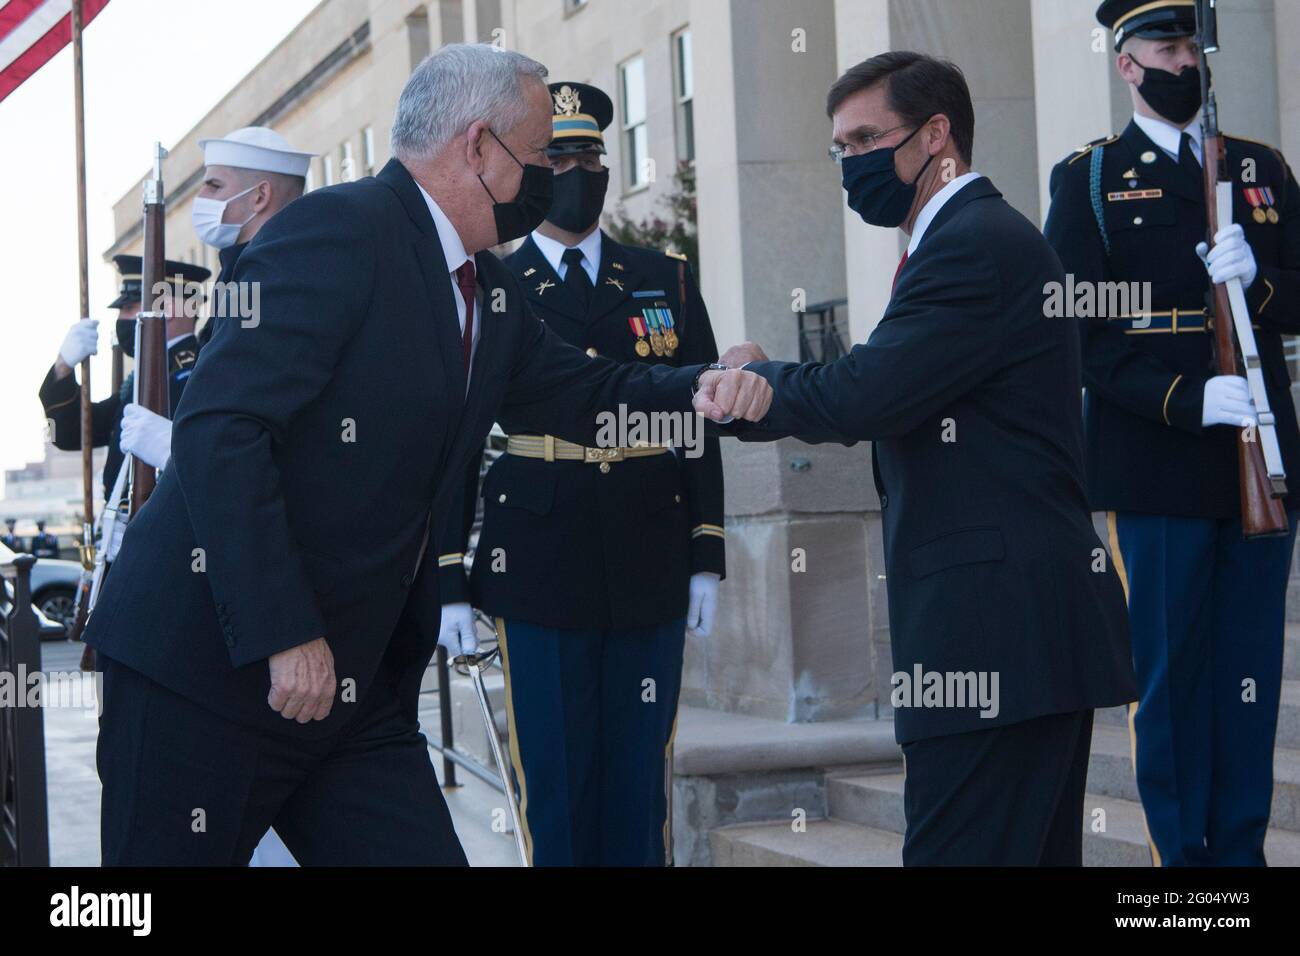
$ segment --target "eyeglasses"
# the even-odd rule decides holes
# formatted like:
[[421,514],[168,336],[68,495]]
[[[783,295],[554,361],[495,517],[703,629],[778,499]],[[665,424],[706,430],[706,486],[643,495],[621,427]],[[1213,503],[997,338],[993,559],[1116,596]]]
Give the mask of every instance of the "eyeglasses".
[[834,144],[828,148],[827,152],[829,157],[836,165],[840,165],[846,156],[862,155],[870,152],[876,148],[880,139],[898,130],[906,128],[908,124],[902,125],[876,133],[866,133],[859,135],[857,144]]

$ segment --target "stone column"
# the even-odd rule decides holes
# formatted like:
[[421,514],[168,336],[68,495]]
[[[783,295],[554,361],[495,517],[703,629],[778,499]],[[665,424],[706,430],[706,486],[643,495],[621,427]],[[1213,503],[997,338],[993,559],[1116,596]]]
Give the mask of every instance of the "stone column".
[[[696,121],[700,243],[704,292],[721,349],[746,337],[760,342],[773,357],[793,359],[798,355],[797,323],[791,304],[798,296],[810,303],[845,296],[844,238],[839,174],[826,155],[831,130],[824,109],[826,91],[837,76],[835,0],[815,0],[795,6],[778,0],[693,0],[690,11],[696,46]],[[867,447],[807,446],[791,440],[768,445],[723,440],[727,488],[728,575],[713,636],[688,642],[683,698],[685,704],[793,721],[874,714],[876,685],[870,636],[867,514],[874,506]]]

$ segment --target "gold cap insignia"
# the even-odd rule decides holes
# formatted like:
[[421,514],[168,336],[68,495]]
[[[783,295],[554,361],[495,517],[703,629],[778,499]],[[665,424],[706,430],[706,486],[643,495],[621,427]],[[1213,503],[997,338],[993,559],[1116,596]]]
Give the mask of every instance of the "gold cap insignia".
[[581,112],[581,103],[578,93],[569,86],[565,85],[553,94],[554,109],[555,115],[575,115]]

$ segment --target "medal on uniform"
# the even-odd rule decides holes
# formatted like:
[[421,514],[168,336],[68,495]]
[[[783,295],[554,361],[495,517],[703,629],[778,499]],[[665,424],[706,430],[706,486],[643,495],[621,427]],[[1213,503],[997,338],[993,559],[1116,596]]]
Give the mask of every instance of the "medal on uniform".
[[675,324],[671,311],[665,302],[661,310],[662,314],[662,320],[665,330],[664,337],[665,345],[668,351],[671,356],[679,346],[679,340],[675,330]]
[[650,330],[649,339],[655,355],[661,357],[665,354],[663,337],[659,329],[659,322],[656,309],[643,309],[643,315],[646,323]]
[[635,316],[631,316],[628,320],[634,336],[636,336],[636,342],[634,347],[637,355],[644,358],[650,354],[651,348],[645,338],[645,331],[641,317]]
[[1267,223],[1278,224],[1280,217],[1274,205],[1274,195],[1270,187],[1260,187],[1258,188],[1243,188],[1243,195],[1252,208],[1252,217],[1256,223],[1261,224]]

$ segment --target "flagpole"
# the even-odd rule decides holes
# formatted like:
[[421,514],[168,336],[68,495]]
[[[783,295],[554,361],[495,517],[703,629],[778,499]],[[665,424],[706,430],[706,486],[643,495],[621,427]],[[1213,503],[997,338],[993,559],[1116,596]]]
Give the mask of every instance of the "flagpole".
[[[76,158],[79,280],[80,286],[79,317],[89,317],[88,254],[83,66],[82,23],[82,0],[71,0],[71,39],[73,51],[75,141]],[[82,534],[83,562],[93,547],[94,497],[93,466],[93,425],[91,395],[91,361],[88,355],[81,365],[80,416],[84,508]]]

